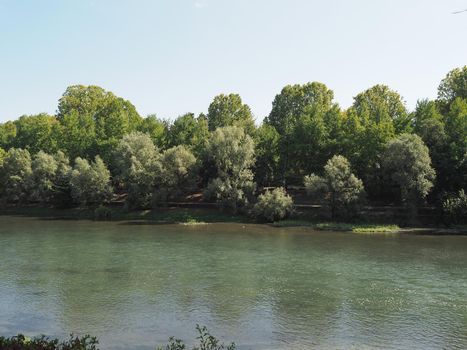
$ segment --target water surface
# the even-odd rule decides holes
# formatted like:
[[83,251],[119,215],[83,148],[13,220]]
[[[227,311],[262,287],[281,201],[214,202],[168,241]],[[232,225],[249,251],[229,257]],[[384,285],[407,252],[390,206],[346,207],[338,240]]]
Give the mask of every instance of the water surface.
[[258,225],[222,224],[189,227],[178,225],[137,225],[129,223],[105,223],[81,221],[54,221],[26,218],[0,217],[0,335],[13,335],[20,332],[30,335],[44,334],[63,337],[72,332],[80,334],[90,333],[99,336],[101,349],[152,349],[173,334],[188,341],[195,336],[194,326],[199,322],[225,341],[236,341],[239,349],[441,349],[467,349],[467,237],[391,235],[387,236],[312,231],[298,228],[281,229]]

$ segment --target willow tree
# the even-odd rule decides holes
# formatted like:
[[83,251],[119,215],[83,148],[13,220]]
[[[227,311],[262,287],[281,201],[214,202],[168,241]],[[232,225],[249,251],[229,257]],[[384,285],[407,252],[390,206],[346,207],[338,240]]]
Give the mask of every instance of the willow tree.
[[410,213],[413,218],[416,213],[417,204],[425,198],[432,188],[436,173],[432,167],[428,149],[419,136],[412,134],[403,134],[388,143],[383,156],[383,165],[385,170],[392,179],[398,186],[400,190],[400,196],[403,203],[410,209]]
[[216,175],[210,181],[205,192],[207,197],[213,197],[225,207],[231,209],[235,212],[246,207],[250,203],[255,187],[253,180],[253,174],[251,169],[255,162],[254,145],[253,139],[245,133],[242,128],[234,126],[229,126],[216,129],[212,134],[207,146],[207,153],[215,167]]

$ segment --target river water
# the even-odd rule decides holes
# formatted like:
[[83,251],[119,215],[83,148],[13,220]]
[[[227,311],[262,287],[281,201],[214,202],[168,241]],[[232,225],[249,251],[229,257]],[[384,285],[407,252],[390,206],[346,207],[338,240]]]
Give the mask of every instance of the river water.
[[193,345],[196,324],[206,325],[212,333],[227,342],[235,341],[239,349],[467,349],[467,236],[368,235],[334,232],[315,232],[305,228],[275,228],[264,225],[219,224],[194,226],[145,224],[126,222],[57,221],[3,216],[0,220],[0,335],[13,335],[21,332],[28,335],[44,334],[62,337],[72,332],[79,334],[89,333],[100,337],[100,349],[153,349],[174,335]]

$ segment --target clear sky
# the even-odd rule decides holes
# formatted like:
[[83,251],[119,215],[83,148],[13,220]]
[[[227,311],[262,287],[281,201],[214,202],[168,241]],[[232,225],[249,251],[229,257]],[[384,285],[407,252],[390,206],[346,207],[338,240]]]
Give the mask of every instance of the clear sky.
[[454,11],[467,9],[467,0],[181,0],[0,0],[0,121],[15,119],[24,114],[56,111],[57,101],[68,86],[74,84],[99,85],[131,101],[142,115],[155,113],[162,118],[173,118],[186,112],[205,112],[212,98],[219,93],[237,92],[251,108],[258,122],[269,113],[274,96],[287,84],[321,81],[334,90],[336,101],[343,107],[348,107],[356,94],[377,83],[383,83],[400,92],[411,109],[418,98],[435,98],[437,85],[450,69],[467,64],[467,12],[453,15]]

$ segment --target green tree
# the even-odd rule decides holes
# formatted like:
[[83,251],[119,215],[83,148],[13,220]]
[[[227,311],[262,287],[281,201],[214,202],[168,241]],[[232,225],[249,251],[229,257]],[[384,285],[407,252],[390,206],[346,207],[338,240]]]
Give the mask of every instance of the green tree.
[[258,202],[254,205],[253,210],[253,215],[258,219],[267,220],[265,221],[272,222],[282,220],[289,216],[293,210],[293,202],[292,198],[286,192],[284,188],[280,187],[275,189],[271,191],[267,191],[263,194],[258,197]]
[[2,124],[0,124],[0,147],[7,149],[11,148],[12,147],[12,143],[15,137],[17,132],[15,123],[11,121]]
[[251,169],[255,162],[254,147],[254,143],[251,137],[245,133],[242,128],[234,126],[227,126],[215,130],[212,134],[207,147],[207,153],[215,166],[216,174],[215,178],[211,179],[205,192],[206,197],[214,198],[225,207],[231,209],[235,212],[247,206],[254,190],[255,186]]
[[128,101],[116,96],[112,93],[96,86],[75,85],[68,87],[59,101],[58,110],[58,118],[62,125],[63,137],[65,144],[63,148],[70,149],[69,156],[92,156],[101,154],[109,162],[112,149],[124,134],[138,129],[142,123],[142,119],[137,112],[134,106]]
[[386,85],[376,85],[357,95],[354,99],[353,106],[360,117],[368,118],[378,123],[380,123],[386,120],[391,120],[394,126],[395,132],[398,133],[410,131],[410,121],[405,103],[400,95],[396,91],[392,90]]
[[168,122],[158,119],[155,114],[151,114],[144,118],[138,129],[138,131],[148,134],[153,142],[157,148],[161,149],[165,148],[168,141]]
[[331,217],[334,218],[338,216],[347,217],[354,215],[364,196],[364,191],[363,182],[352,173],[350,164],[346,158],[339,155],[335,155],[327,162],[324,168],[324,177],[313,174],[305,177],[304,183],[308,193],[313,196],[326,196],[328,204],[331,210]]
[[262,124],[257,130],[255,134],[255,139],[256,159],[254,171],[256,182],[262,186],[271,186],[279,179],[280,143],[280,136],[274,127],[268,124]]
[[117,174],[117,179],[121,181],[128,194],[126,201],[128,207],[135,208],[148,207],[151,203],[154,189],[156,174],[160,173],[160,156],[149,135],[139,132],[132,132],[121,139],[115,150],[114,156]]
[[68,207],[72,205],[73,199],[71,193],[71,187],[70,182],[72,169],[69,162],[69,158],[61,151],[58,151],[54,156],[55,161],[57,165],[57,169],[55,175],[55,180],[53,186],[53,202],[57,205],[61,207]]
[[415,110],[412,114],[411,118],[414,124],[413,128],[415,133],[420,136],[428,148],[432,163],[437,175],[436,187],[436,191],[440,192],[450,187],[452,183],[452,166],[450,162],[448,135],[445,126],[445,119],[441,113],[438,105],[435,101],[421,100],[417,102]]
[[341,119],[340,152],[349,159],[355,169],[358,176],[362,178],[370,195],[374,198],[380,198],[386,195],[381,167],[381,155],[388,141],[394,138],[396,134],[405,130],[410,130],[410,119],[401,96],[396,92],[383,85],[377,85],[355,96],[352,107],[342,114]]
[[280,142],[280,167],[282,181],[285,185],[288,174],[298,174],[303,170],[302,167],[311,163],[319,163],[319,161],[312,159],[305,163],[304,159],[308,156],[314,157],[325,152],[329,132],[327,123],[330,119],[327,113],[334,113],[338,107],[333,102],[334,93],[323,84],[318,82],[314,82],[301,85],[289,85],[283,88],[280,94],[276,95],[271,112],[265,122],[275,128],[281,137]]
[[208,109],[207,119],[209,130],[213,131],[219,127],[232,126],[236,126],[244,128],[245,132],[251,136],[255,128],[253,117],[250,108],[247,104],[243,104],[241,97],[237,94],[231,94],[227,95],[221,94],[214,98]]
[[31,195],[31,199],[40,202],[49,202],[53,196],[54,183],[55,183],[58,166],[56,159],[52,156],[42,151],[40,151],[34,155],[32,163],[32,169],[31,184],[32,188]]
[[16,127],[16,134],[13,143],[13,147],[27,149],[32,153],[36,153],[42,150],[46,152],[55,152],[58,148],[57,140],[59,124],[55,117],[44,113],[40,114],[27,116],[22,116],[14,122]]
[[0,196],[4,198],[5,201],[14,202],[23,201],[27,199],[29,195],[31,186],[30,185],[30,180],[32,173],[30,151],[22,149],[10,148],[3,160],[3,166],[1,167],[0,180]]
[[191,113],[187,113],[177,118],[169,128],[169,145],[172,147],[180,145],[183,145],[189,148],[197,155],[201,153],[209,136],[209,132],[207,122],[207,120],[203,118],[197,118]]
[[403,134],[394,139],[389,142],[384,153],[383,160],[383,165],[386,172],[390,175],[392,179],[398,186],[400,190],[400,196],[402,200],[411,210],[410,214],[413,216],[416,214],[416,206],[419,201],[424,199],[428,194],[433,186],[433,182],[435,179],[435,172],[431,165],[431,160],[429,154],[429,150],[418,135],[408,134]]
[[72,160],[79,156],[85,156],[92,153],[93,146],[94,146],[96,137],[95,130],[95,124],[91,115],[80,115],[77,111],[73,111],[61,117],[60,122],[60,134],[59,143],[60,149],[68,155]]
[[183,145],[179,145],[171,148],[163,152],[161,160],[161,169],[156,182],[156,197],[158,202],[165,202],[171,199],[177,199],[196,188],[198,167],[196,158],[190,150]]
[[3,165],[3,161],[6,155],[6,151],[0,147],[0,172]]
[[460,68],[456,68],[450,71],[446,76],[441,82],[438,88],[438,99],[443,105],[448,106],[457,98],[467,99],[467,65]]
[[79,157],[75,159],[75,164],[71,173],[70,178],[71,193],[75,202],[83,206],[91,204],[92,205],[98,205],[107,202],[111,199],[112,191],[110,183],[110,173],[105,164],[99,156],[96,156],[94,162],[89,162],[85,159]]

